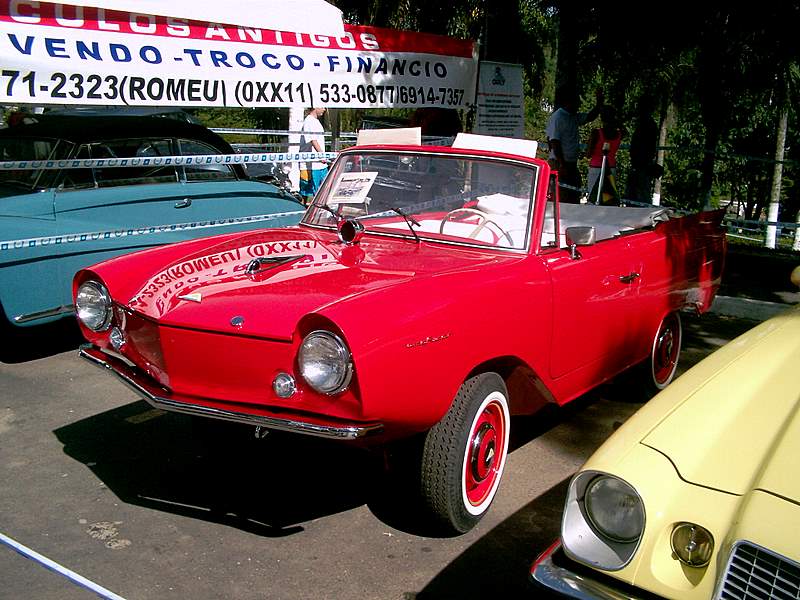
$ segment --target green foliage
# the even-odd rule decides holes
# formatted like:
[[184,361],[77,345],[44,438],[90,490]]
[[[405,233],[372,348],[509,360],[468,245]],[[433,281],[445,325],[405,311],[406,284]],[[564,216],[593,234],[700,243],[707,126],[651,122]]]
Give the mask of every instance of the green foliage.
[[[443,34],[479,40],[482,59],[522,63],[525,70],[526,137],[544,141],[544,129],[553,104],[556,85],[570,84],[583,96],[583,110],[593,103],[593,89],[603,89],[607,101],[616,107],[629,137],[639,99],[646,94],[657,98],[654,116],[661,121],[671,106],[675,117],[666,125],[667,137],[661,195],[665,203],[682,208],[695,208],[708,202],[741,204],[749,216],[758,217],[768,201],[776,148],[776,123],[789,98],[797,98],[800,79],[800,48],[792,32],[800,30],[800,3],[794,1],[751,6],[720,2],[660,4],[654,14],[651,4],[638,2],[574,2],[570,0],[450,0],[334,0],[350,22]],[[800,143],[797,112],[791,102],[781,198],[781,220],[795,220],[800,203],[797,186]],[[357,128],[362,112],[343,113],[342,129]],[[624,189],[627,158],[624,146],[619,155],[621,185]],[[787,85],[788,99],[780,94]]]

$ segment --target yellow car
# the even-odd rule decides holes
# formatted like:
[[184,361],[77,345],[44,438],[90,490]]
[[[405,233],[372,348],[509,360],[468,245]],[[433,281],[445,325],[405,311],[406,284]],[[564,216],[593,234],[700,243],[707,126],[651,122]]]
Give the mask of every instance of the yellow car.
[[[722,347],[683,375],[637,412],[594,454],[570,482],[559,541],[541,555],[531,567],[532,581],[567,597],[609,599],[662,597],[680,599],[800,598],[800,305],[763,323]],[[800,280],[800,267],[793,274]]]

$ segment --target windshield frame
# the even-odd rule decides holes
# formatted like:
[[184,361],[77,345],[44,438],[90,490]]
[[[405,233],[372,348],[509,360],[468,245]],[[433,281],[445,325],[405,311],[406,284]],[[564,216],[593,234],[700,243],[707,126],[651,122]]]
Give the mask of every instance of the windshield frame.
[[[429,235],[430,232],[418,229],[413,232],[408,228],[399,228],[395,231],[391,231],[387,228],[374,229],[366,227],[363,235],[414,240],[418,236],[423,242],[493,251],[529,254],[534,244],[534,226],[537,194],[540,183],[541,166],[529,159],[519,158],[509,155],[499,155],[494,153],[444,147],[433,149],[428,147],[406,146],[387,147],[383,146],[368,147],[363,146],[342,151],[302,219],[301,224],[310,228],[336,231],[336,223],[319,223],[313,221],[318,212],[332,212],[327,204],[322,205],[323,199],[328,200],[335,184],[332,174],[336,172],[338,164],[352,156],[365,155],[374,156],[383,154],[388,156],[411,155],[426,157],[441,157],[447,159],[487,163],[521,168],[530,171],[530,191],[528,199],[528,209],[525,224],[525,240],[521,246],[495,245],[484,242],[442,238]],[[352,218],[366,225],[370,220],[343,215],[342,218]],[[420,215],[411,213],[411,217]]]

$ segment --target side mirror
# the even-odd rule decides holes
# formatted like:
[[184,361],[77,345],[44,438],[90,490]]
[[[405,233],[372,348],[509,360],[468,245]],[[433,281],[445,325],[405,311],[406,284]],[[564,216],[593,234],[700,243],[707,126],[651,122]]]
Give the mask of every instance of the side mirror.
[[577,250],[577,246],[587,246],[596,244],[596,231],[594,227],[590,226],[577,226],[573,227],[568,227],[565,232],[567,244],[570,250],[571,259],[575,260],[581,258],[580,254]]

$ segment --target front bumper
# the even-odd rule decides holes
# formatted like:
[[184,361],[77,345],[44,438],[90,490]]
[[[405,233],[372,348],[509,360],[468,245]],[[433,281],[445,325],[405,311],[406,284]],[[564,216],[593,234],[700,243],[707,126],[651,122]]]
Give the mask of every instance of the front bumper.
[[586,600],[654,600],[659,597],[642,590],[638,590],[629,585],[611,580],[605,581],[603,575],[576,563],[567,557],[558,541],[539,556],[531,567],[530,577],[533,582],[549,590],[565,597]]
[[285,431],[330,439],[355,440],[381,432],[384,426],[380,423],[360,423],[330,422],[310,415],[306,415],[290,418],[273,414],[266,408],[252,409],[245,411],[208,406],[177,397],[168,390],[160,386],[136,367],[119,357],[106,352],[94,346],[89,344],[81,346],[78,356],[111,373],[156,408],[167,411],[207,417],[259,426],[267,429]]

